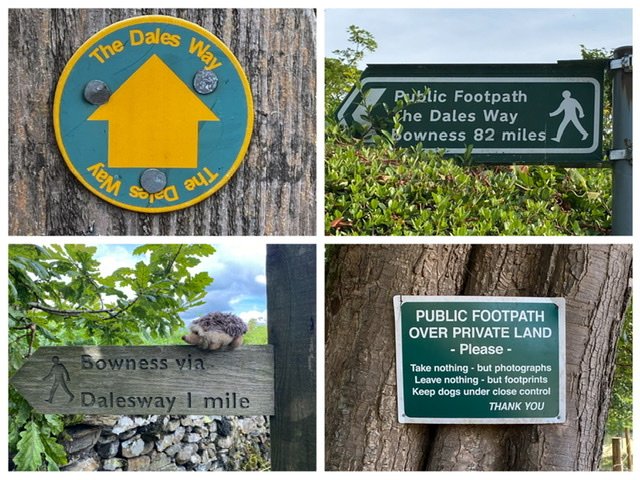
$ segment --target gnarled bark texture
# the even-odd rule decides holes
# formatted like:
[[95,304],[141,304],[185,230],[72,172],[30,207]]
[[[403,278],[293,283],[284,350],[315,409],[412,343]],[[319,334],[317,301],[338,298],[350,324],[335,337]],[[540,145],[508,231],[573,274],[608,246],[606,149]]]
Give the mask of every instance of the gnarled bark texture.
[[469,246],[440,246],[428,248],[419,245],[403,246],[394,245],[378,246],[334,246],[328,260],[326,302],[326,409],[325,428],[326,464],[328,470],[415,470],[425,463],[429,442],[425,428],[418,425],[402,425],[397,422],[394,328],[392,298],[394,294],[454,295],[462,288],[465,277],[464,269],[470,250]]
[[[327,263],[326,324],[326,465],[328,470],[595,470],[599,462],[613,374],[616,343],[628,297],[628,286],[631,269],[631,247],[627,245],[421,245],[345,246],[331,248]],[[567,422],[560,425],[403,425],[397,422],[393,296],[401,293],[430,295],[557,296],[566,298],[567,402]]]
[[[205,9],[91,9],[53,10],[11,9],[9,13],[9,197],[9,233],[13,235],[309,235],[315,232],[315,77],[315,13],[311,10],[287,9],[239,9],[227,10]],[[159,214],[146,214],[125,210],[99,199],[78,182],[67,167],[58,150],[52,124],[52,108],[55,88],[63,68],[74,52],[92,35],[114,22],[135,16],[152,14],[170,15],[191,21],[207,29],[228,45],[246,71],[253,95],[255,120],[251,143],[243,163],[231,180],[212,196],[196,205],[179,211]]]

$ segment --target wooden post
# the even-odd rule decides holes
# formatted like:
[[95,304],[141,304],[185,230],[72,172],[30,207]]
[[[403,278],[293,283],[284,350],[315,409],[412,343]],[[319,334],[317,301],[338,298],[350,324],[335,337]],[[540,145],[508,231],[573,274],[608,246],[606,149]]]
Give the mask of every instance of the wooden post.
[[627,456],[626,457],[627,470],[632,472],[633,468],[633,457],[632,440],[629,427],[624,429],[625,439],[625,444]]
[[267,302],[269,342],[274,348],[275,392],[275,416],[271,418],[272,470],[278,470],[315,471],[316,437],[316,361],[315,338],[316,308],[316,245],[268,245],[266,269],[267,275]]
[[621,453],[621,437],[612,437],[612,471],[623,471],[623,467]]
[[[10,9],[9,14],[9,203],[9,231],[11,235],[312,235],[315,231],[316,106],[315,12],[308,9]],[[62,70],[75,51],[95,33],[115,22],[140,15],[169,15],[196,23],[220,38],[236,56],[247,75],[253,95],[255,120],[252,138],[244,161],[229,182],[209,198],[185,209],[168,213],[146,214],[122,209],[100,199],[77,181],[59,153],[54,134],[52,109],[55,89]]]

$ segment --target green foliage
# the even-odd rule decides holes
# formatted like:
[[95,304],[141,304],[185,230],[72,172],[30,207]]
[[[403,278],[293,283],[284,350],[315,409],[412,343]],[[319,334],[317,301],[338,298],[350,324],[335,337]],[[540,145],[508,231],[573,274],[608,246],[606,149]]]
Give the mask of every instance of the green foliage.
[[610,209],[611,174],[607,169],[578,170],[547,166],[520,166],[487,168],[462,166],[456,159],[444,159],[437,153],[414,149],[403,149],[380,146],[369,147],[361,143],[332,142],[329,138],[326,149],[325,182],[325,230],[327,234],[342,235],[563,235],[605,234],[610,227]]
[[258,324],[256,319],[251,319],[248,323],[248,330],[244,337],[244,344],[262,345],[266,345],[268,342],[268,333],[266,324]]
[[612,436],[623,436],[625,429],[632,429],[632,416],[633,396],[632,375],[633,353],[633,340],[632,311],[631,302],[629,302],[629,307],[626,312],[621,334],[618,341],[615,365],[615,370],[611,396],[611,402],[608,415],[607,424],[607,433]]
[[358,80],[361,73],[356,67],[352,67],[344,64],[339,60],[334,58],[325,58],[325,106],[327,114],[330,115],[337,109],[343,97],[347,95],[352,87]]
[[[610,75],[605,75],[604,82],[603,119],[603,132],[604,136],[603,141],[603,151],[609,151],[612,146],[612,83]],[[613,56],[613,50],[609,50],[602,48],[589,49],[584,46],[586,45],[580,45],[582,60],[598,60],[611,59]]]
[[581,44],[580,46],[581,56],[583,60],[592,60],[607,59],[612,58],[613,54],[613,50],[608,50],[604,48],[600,48],[588,49],[585,45]]
[[149,257],[136,263],[134,267],[119,268],[110,275],[102,276],[99,269],[100,265],[95,259],[96,246],[72,245],[42,247],[27,245],[11,245],[9,255],[9,282],[10,326],[15,336],[33,327],[36,333],[27,335],[29,342],[18,342],[14,350],[18,359],[42,344],[79,344],[120,345],[141,343],[143,339],[163,338],[184,325],[178,314],[202,303],[206,287],[212,280],[206,272],[191,274],[189,269],[198,265],[201,257],[210,255],[215,251],[210,245],[145,245],[134,250],[134,254]]
[[59,415],[44,415],[33,411],[28,403],[14,391],[10,389],[10,400],[9,405],[11,414],[9,418],[9,449],[18,453],[12,458],[18,470],[34,470],[45,469],[51,471],[58,471],[58,465],[63,465],[67,463],[66,454],[62,446],[57,443],[56,436],[62,432],[64,425]]
[[19,470],[37,470],[41,466],[45,452],[44,444],[41,440],[41,434],[39,426],[35,423],[31,421],[25,425],[24,429],[20,434],[20,439],[17,444],[18,452],[14,457],[14,461]]
[[371,33],[364,29],[354,25],[348,27],[349,36],[348,41],[354,46],[341,50],[334,50],[333,53],[346,65],[354,67],[364,58],[365,52],[374,52],[377,48],[377,43]]
[[[205,272],[191,273],[203,258],[215,252],[211,245],[144,245],[135,249],[134,254],[144,257],[134,267],[119,268],[109,275],[102,275],[94,246],[68,244],[47,246],[9,245],[9,376],[13,374],[36,349],[45,345],[128,345],[156,343],[179,332],[185,325],[178,314],[203,303],[206,287],[213,279]],[[57,469],[57,465],[66,463],[64,451],[56,439],[64,427],[59,415],[43,415],[34,411],[14,389],[9,390],[9,449],[16,454],[13,460],[18,470]]]
[[238,471],[271,471],[271,463],[268,455],[263,454],[257,446],[248,444],[241,447],[244,450],[239,450],[235,452],[235,458],[238,465]]
[[349,42],[354,46],[341,50],[335,50],[332,52],[337,58],[325,58],[325,108],[329,115],[337,108],[342,98],[346,95],[359,79],[361,73],[358,67],[358,63],[363,59],[366,52],[374,52],[377,48],[377,44],[371,33],[352,24],[348,29],[349,35]]

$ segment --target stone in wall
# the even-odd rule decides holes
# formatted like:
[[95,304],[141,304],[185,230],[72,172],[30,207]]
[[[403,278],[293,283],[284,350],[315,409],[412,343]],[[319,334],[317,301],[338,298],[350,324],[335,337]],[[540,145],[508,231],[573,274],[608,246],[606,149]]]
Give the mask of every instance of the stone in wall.
[[268,470],[270,463],[269,417],[174,416],[154,416],[87,416],[87,421],[67,429],[63,435],[70,461],[63,469],[85,471],[207,471]]

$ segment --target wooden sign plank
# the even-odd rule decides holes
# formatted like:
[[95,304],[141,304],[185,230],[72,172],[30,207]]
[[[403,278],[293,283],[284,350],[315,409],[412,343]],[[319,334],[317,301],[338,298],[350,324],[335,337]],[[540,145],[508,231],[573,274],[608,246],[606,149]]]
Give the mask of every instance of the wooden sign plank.
[[252,345],[225,351],[204,351],[191,346],[163,346],[103,347],[91,346],[69,347],[43,347],[37,350],[11,379],[11,383],[35,409],[43,413],[84,414],[161,414],[194,415],[274,415],[274,390],[273,347],[269,345]]

